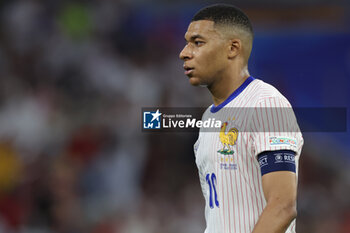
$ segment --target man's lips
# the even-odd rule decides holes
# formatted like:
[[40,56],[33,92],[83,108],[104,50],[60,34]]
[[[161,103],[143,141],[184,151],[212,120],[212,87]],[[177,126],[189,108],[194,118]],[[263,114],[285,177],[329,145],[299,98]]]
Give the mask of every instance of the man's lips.
[[184,65],[185,66],[183,66],[185,70],[184,74],[185,72],[185,75],[187,75],[191,73],[194,69],[194,68]]

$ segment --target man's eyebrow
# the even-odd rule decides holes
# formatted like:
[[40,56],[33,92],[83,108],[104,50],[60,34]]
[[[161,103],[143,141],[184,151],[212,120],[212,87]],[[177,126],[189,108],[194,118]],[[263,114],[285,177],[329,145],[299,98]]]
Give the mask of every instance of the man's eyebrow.
[[[204,37],[198,34],[194,34],[196,35],[192,35],[189,39],[191,41],[192,41],[199,38],[200,39],[206,39]],[[186,36],[184,37],[187,42]]]

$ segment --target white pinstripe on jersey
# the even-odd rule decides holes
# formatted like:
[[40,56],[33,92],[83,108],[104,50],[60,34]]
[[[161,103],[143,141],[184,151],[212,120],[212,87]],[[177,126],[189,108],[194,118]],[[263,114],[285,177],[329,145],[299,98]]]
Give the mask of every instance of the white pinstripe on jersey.
[[[205,233],[247,233],[252,231],[266,203],[262,189],[260,168],[256,156],[263,151],[286,149],[296,151],[296,169],[303,144],[303,139],[290,104],[285,97],[269,84],[257,79],[250,78],[248,86],[238,91],[222,109],[212,108],[218,112],[211,112],[209,107],[203,115],[203,120],[210,118],[220,119],[228,124],[220,136],[220,132],[205,132],[201,128],[197,142],[194,146],[201,186],[206,203],[205,214],[207,225]],[[238,135],[234,144],[223,150],[223,144],[221,140],[229,140],[228,131],[234,128],[238,130]],[[290,233],[295,232],[295,220],[285,232]],[[215,204],[215,195],[217,195],[218,205]],[[280,141],[285,143],[275,143]],[[210,207],[210,198],[212,202]]]

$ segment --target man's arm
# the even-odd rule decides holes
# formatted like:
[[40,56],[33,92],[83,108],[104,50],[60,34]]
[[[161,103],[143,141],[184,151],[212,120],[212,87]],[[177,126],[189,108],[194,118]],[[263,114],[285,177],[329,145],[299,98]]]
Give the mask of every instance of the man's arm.
[[268,173],[262,176],[262,184],[265,197],[267,204],[259,218],[259,219],[254,228],[253,233],[284,233],[290,224],[292,220],[296,218],[297,213],[296,208],[297,186],[297,181],[295,172],[285,171],[277,171],[275,172]]

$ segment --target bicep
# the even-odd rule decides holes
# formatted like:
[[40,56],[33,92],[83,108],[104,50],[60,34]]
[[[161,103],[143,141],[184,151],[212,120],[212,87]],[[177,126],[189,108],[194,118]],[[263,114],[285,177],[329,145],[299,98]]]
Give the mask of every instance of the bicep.
[[297,182],[296,173],[289,171],[278,171],[272,172],[266,174],[262,176],[262,184],[263,190],[267,203],[272,202],[279,202],[282,204],[291,205],[295,205],[297,194]]

